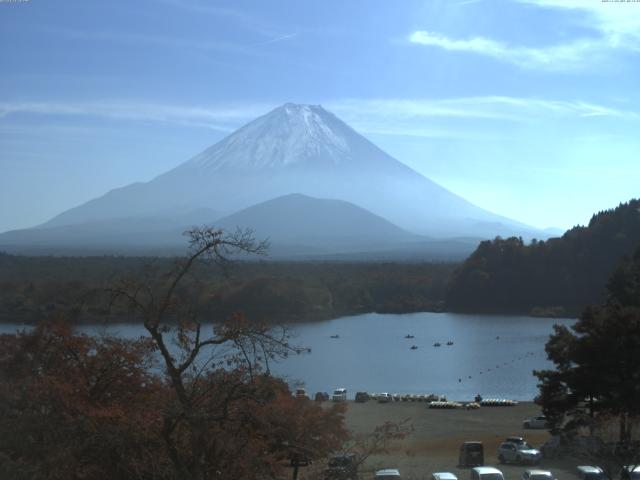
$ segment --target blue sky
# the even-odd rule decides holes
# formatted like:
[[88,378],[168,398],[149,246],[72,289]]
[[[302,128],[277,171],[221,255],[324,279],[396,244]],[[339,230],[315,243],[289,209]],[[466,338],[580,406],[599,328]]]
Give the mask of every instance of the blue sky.
[[128,183],[146,181],[184,161],[248,121],[285,102],[322,104],[399,160],[482,207],[539,227],[569,227],[587,222],[592,213],[640,195],[640,2],[608,2],[600,0],[320,1],[215,1],[195,0],[81,1],[0,0],[0,231],[36,225],[62,211]]

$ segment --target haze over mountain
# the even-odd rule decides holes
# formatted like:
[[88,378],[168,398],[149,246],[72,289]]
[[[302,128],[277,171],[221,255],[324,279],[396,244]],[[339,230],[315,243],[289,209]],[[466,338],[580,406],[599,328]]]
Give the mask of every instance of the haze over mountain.
[[[414,171],[384,152],[321,106],[285,104],[246,125],[188,161],[146,183],[135,183],[109,192],[103,196],[64,212],[37,228],[0,236],[0,245],[13,243],[19,238],[28,243],[30,238],[44,245],[51,231],[61,241],[69,231],[67,245],[84,238],[77,231],[91,230],[100,224],[99,231],[105,241],[111,236],[127,237],[131,222],[136,233],[157,232],[157,219],[164,218],[180,219],[184,212],[212,211],[230,214],[268,200],[291,194],[301,194],[317,198],[342,200],[369,211],[372,217],[378,216],[394,225],[378,229],[378,238],[369,236],[369,244],[389,242],[393,236],[389,229],[440,238],[457,237],[491,238],[498,235],[548,236],[516,221],[483,210]],[[317,231],[327,231],[329,217],[317,217],[316,222],[305,222],[307,231],[297,231],[301,240],[317,237]],[[267,229],[274,234],[285,227],[289,219],[285,213],[278,219],[271,217],[277,228]],[[344,234],[335,233],[334,237],[347,237],[347,221]],[[175,222],[171,221],[166,231],[175,230]],[[195,223],[184,219],[185,228]],[[221,215],[208,217],[209,223]]]
[[228,230],[239,228],[252,228],[257,238],[269,238],[272,243],[317,246],[329,245],[344,246],[349,248],[366,244],[387,246],[396,245],[400,242],[415,242],[421,240],[419,236],[407,232],[362,208],[343,200],[317,199],[299,194],[290,194],[249,207],[216,222],[216,226]]
[[305,259],[421,259],[437,259],[458,260],[466,257],[473,251],[479,239],[460,238],[438,241],[407,232],[384,219],[351,203],[339,200],[317,199],[299,194],[290,194],[252,206],[215,222],[216,226],[232,232],[236,228],[252,228],[256,238],[269,240],[269,256]]

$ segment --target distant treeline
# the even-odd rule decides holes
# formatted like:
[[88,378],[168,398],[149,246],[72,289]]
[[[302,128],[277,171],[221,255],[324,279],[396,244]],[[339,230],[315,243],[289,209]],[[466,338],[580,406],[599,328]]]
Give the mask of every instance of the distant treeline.
[[[392,312],[399,313],[442,309],[447,280],[456,265],[451,263],[275,262],[266,261],[234,262],[226,277],[216,265],[203,265],[196,268],[186,284],[191,298],[195,297],[198,310],[205,319],[218,320],[240,310],[252,319],[270,322],[297,322],[367,312]],[[83,302],[81,320],[90,322],[111,316],[125,321],[128,313],[110,311],[105,295],[86,295],[93,290],[99,292],[121,278],[129,276],[157,281],[172,267],[173,260],[167,258],[117,257],[24,257],[0,254],[0,321],[32,323],[58,312],[67,312]]]
[[566,232],[562,237],[543,241],[533,241],[527,246],[521,238],[497,239],[482,242],[477,249],[451,276],[446,295],[447,309],[460,312],[481,312],[526,313],[551,316],[576,315],[587,305],[601,303],[604,299],[606,282],[623,257],[631,255],[640,245],[640,200],[632,200],[613,209],[597,213],[591,219],[587,227],[576,227]]
[[[227,278],[216,265],[200,265],[185,283],[190,298],[195,298],[198,311],[204,319],[220,320],[239,310],[255,320],[271,322],[298,322],[368,312],[405,313],[419,311],[447,311],[478,313],[513,313],[546,316],[577,316],[585,306],[604,302],[606,281],[625,255],[629,257],[640,245],[640,200],[633,200],[614,209],[595,214],[587,227],[575,227],[559,238],[525,244],[520,237],[481,242],[476,251],[462,264],[426,262],[355,262],[321,261],[315,262],[245,261],[233,263]],[[94,321],[110,316],[126,321],[128,313],[109,310],[107,298],[99,295],[87,296],[90,291],[102,291],[121,277],[132,276],[150,283],[161,281],[175,260],[166,257],[156,258],[108,256],[94,257],[25,257],[0,253],[0,321],[33,323],[57,312],[71,311],[79,304],[84,304],[80,321]]]

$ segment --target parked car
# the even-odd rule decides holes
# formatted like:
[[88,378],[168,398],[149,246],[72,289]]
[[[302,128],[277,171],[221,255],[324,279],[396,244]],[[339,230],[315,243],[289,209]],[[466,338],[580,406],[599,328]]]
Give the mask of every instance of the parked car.
[[499,470],[493,467],[489,466],[479,466],[471,469],[470,474],[470,480],[504,480],[503,473]]
[[518,445],[526,443],[523,437],[512,436],[505,438],[504,442],[509,442]]
[[551,472],[547,470],[533,469],[528,469],[521,475],[521,480],[555,480],[555,476]]
[[498,453],[498,459],[500,463],[504,463],[508,462],[515,463],[527,463],[536,464],[541,460],[542,456],[541,452],[539,450],[535,449],[526,443],[518,444],[511,442],[503,442],[498,448],[497,455]]
[[400,473],[398,469],[384,469],[376,471],[375,476],[375,480],[397,480],[401,478]]
[[326,392],[317,392],[315,395],[315,401],[318,402],[328,401],[329,399],[330,398],[328,393]]
[[432,473],[431,480],[458,480],[457,476],[454,474],[450,472],[434,472],[436,473]]
[[548,428],[548,419],[544,416],[535,416],[537,417],[532,417],[523,421],[523,429],[544,429]]
[[362,403],[366,402],[369,400],[369,396],[367,392],[357,392],[355,395],[355,402]]
[[346,401],[347,399],[347,389],[345,388],[338,388],[333,392],[332,399],[334,401]]
[[301,453],[293,453],[290,459],[290,464],[292,467],[295,466],[307,466],[311,464],[312,462],[305,454]]
[[602,468],[595,466],[577,466],[576,471],[577,469],[577,475],[580,480],[605,480],[606,477]]
[[640,480],[640,465],[628,465],[623,468],[621,474],[621,480]]
[[378,397],[378,403],[389,403],[393,401],[393,398],[391,394],[387,393],[380,393]]
[[459,451],[459,466],[465,467],[466,466],[479,466],[484,464],[484,454],[483,443],[476,441],[467,441],[462,444]]
[[357,478],[358,469],[357,460],[355,454],[345,454],[343,455],[337,455],[330,457],[328,464],[328,468],[325,470],[324,475],[325,480],[356,480]]

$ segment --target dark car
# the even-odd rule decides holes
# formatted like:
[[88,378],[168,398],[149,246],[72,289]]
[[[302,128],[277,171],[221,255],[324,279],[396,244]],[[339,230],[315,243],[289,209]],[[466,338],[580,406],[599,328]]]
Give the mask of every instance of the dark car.
[[326,392],[317,392],[314,397],[315,401],[318,402],[328,401],[329,399],[329,394]]
[[459,466],[465,467],[466,466],[480,466],[484,465],[484,451],[482,442],[474,441],[463,442],[460,448],[459,455]]
[[368,401],[369,400],[369,396],[367,392],[357,392],[355,395],[355,402],[359,403],[363,403]]
[[311,464],[312,462],[305,454],[299,453],[293,453],[290,459],[290,463],[292,467],[299,466],[307,466]]
[[337,455],[330,458],[328,463],[328,467],[324,473],[324,480],[345,480],[349,479],[353,480],[357,480],[357,472],[358,468],[356,456],[355,454],[346,454],[342,455]]

